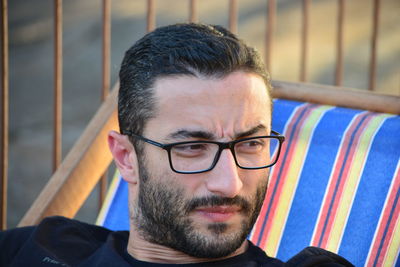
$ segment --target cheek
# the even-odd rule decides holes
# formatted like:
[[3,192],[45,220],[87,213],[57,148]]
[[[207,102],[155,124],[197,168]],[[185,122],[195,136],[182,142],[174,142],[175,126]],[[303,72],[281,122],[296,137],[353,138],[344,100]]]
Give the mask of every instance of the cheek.
[[152,151],[147,155],[152,158],[152,160],[156,162],[157,165],[162,166],[169,166],[169,161],[168,152],[165,150],[161,149],[157,147],[154,147]]
[[[204,177],[199,177],[199,175],[193,174],[180,174],[175,172],[171,169],[168,157],[164,157],[159,155],[155,156],[150,159],[150,154],[146,154],[145,165],[146,170],[148,178],[153,182],[163,185],[163,184],[172,188],[178,189],[177,188],[181,189],[184,195],[183,197],[189,199],[196,195],[200,195],[199,193]],[[166,151],[164,155],[167,155]]]
[[143,151],[143,155],[142,160],[146,163],[145,166],[150,176],[158,177],[161,173],[164,174],[169,174],[173,173],[173,172],[170,167],[168,155],[168,152],[158,147],[152,146],[146,146],[146,147]]
[[[265,170],[265,169],[254,171],[256,170],[250,170],[243,180],[243,190],[241,194],[243,196],[245,196],[255,200],[260,198],[258,197],[260,197],[264,198],[267,191],[268,185],[269,169]],[[264,199],[261,200],[264,201]]]
[[208,194],[207,193],[207,192],[204,180],[204,177],[201,176],[196,174],[177,174],[177,172],[175,178],[173,182],[177,183],[181,188],[183,188],[185,196],[183,196],[187,199],[191,199],[195,197],[200,197]]
[[270,170],[268,169],[262,169],[258,170],[247,170],[245,176],[241,176],[245,178],[243,180],[242,178],[244,190],[248,192],[245,193],[252,193],[256,192],[259,187],[262,187],[267,188],[268,184]]

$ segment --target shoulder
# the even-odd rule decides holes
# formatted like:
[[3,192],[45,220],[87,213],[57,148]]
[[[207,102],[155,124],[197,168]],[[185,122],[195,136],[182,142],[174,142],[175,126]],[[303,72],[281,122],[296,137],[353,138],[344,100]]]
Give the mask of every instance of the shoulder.
[[105,228],[58,216],[44,219],[38,226],[19,228],[0,233],[0,248],[2,251],[0,265],[9,265],[22,266],[21,262],[32,263],[31,266],[43,265],[44,262],[49,262],[61,264],[65,263],[70,264],[88,257],[97,251],[106,241],[111,231]]
[[30,237],[35,228],[36,227],[30,226],[32,227],[25,227],[14,229],[3,231],[0,232],[0,249],[3,253],[0,253],[0,266],[7,266],[8,259],[13,258],[19,251]]
[[259,266],[269,266],[273,267],[284,266],[284,263],[278,259],[268,256],[262,249],[257,246],[255,246],[252,242],[248,241],[249,242],[249,246],[247,251],[246,254],[248,254],[249,258],[252,258],[258,262]]
[[302,267],[321,266],[323,265],[335,267],[353,267],[355,266],[344,258],[332,252],[316,247],[307,247],[293,257],[288,261],[285,266],[292,267],[296,267],[300,266]]
[[249,242],[249,246],[248,253],[249,257],[252,257],[257,260],[260,264],[259,266],[271,266],[304,267],[321,266],[326,264],[326,266],[339,267],[354,267],[354,265],[339,255],[321,248],[315,247],[308,247],[304,249],[290,259],[285,263],[277,259],[269,257],[265,252],[258,247]]
[[63,240],[63,242],[71,242],[75,244],[75,242],[82,241],[86,240],[92,243],[101,243],[105,241],[108,235],[111,231],[103,227],[98,226],[59,216],[45,218],[36,228],[35,231],[35,241],[40,242],[44,242],[47,244],[57,245],[60,241],[60,238],[65,237],[70,237]]

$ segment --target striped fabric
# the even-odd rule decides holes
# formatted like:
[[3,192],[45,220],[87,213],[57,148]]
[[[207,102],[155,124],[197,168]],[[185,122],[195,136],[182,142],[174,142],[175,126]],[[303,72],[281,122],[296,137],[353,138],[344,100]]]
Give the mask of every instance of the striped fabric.
[[[274,106],[273,129],[284,134],[286,138],[280,160],[271,171],[269,188],[259,217],[249,239],[266,251],[268,255],[287,260],[306,246],[318,246],[342,255],[358,266],[400,266],[399,252],[400,248],[400,116],[283,100],[276,100]],[[98,223],[112,229],[129,229],[126,189],[126,184],[115,178],[114,190],[109,190],[110,198],[104,208]]]

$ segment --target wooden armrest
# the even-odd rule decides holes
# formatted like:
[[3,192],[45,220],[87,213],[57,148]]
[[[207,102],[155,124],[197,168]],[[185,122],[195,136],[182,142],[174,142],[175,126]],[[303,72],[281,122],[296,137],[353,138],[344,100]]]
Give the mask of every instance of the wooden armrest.
[[117,114],[117,97],[119,84],[116,84],[108,97],[98,110],[85,130],[49,181],[38,197],[20,222],[18,226],[24,226],[37,224],[45,217],[55,215],[61,215],[67,217],[73,218],[97,183],[99,179],[109,165],[112,159],[112,155],[109,151],[107,141],[107,135],[109,131],[118,129]]

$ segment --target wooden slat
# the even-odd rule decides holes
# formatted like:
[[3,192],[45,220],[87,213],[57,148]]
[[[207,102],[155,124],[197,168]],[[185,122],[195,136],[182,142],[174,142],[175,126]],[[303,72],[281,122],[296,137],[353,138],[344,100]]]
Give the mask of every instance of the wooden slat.
[[306,83],[295,83],[279,81],[272,81],[273,89],[273,97],[278,98],[322,104],[346,107],[357,109],[363,109],[372,111],[385,113],[400,114],[400,96],[384,95],[362,90],[331,86]]
[[146,27],[147,32],[149,32],[155,29],[156,20],[155,15],[155,0],[147,0],[147,29]]
[[8,49],[8,5],[7,0],[2,0],[1,5],[1,11],[2,15],[1,24],[1,58],[2,56],[1,67],[2,71],[1,76],[2,91],[1,96],[2,103],[1,122],[1,128],[2,126],[1,135],[1,179],[0,190],[1,194],[0,199],[0,230],[5,230],[7,227],[7,212],[8,180],[8,146],[9,138],[8,134],[9,128],[9,72]]
[[109,130],[118,130],[117,113],[117,105],[118,83],[106,100],[101,106],[79,139],[75,144],[62,163],[21,221],[18,226],[35,225],[44,217],[54,215],[60,215],[73,218],[88,196],[112,160],[112,156],[108,149],[107,138]]
[[198,21],[197,8],[197,0],[190,0],[189,7],[189,22],[193,22],[194,23]]
[[376,88],[376,77],[377,71],[376,73],[377,57],[377,51],[378,37],[379,27],[380,5],[381,0],[374,0],[373,11],[373,28],[371,42],[371,53],[370,60],[369,81],[369,90],[373,92]]
[[276,11],[276,1],[274,0],[269,0],[268,2],[267,15],[268,13],[267,18],[265,48],[265,65],[267,70],[271,75],[271,64],[272,60],[273,44],[273,40],[275,27]]
[[55,39],[54,46],[54,57],[55,61],[54,66],[54,129],[53,152],[53,171],[55,171],[61,162],[62,154],[62,100],[62,0],[54,0],[54,12],[55,20],[54,35]]
[[344,20],[345,4],[345,0],[338,0],[338,6],[337,27],[337,33],[336,54],[336,59],[335,80],[335,85],[337,86],[341,86],[343,82],[343,34]]
[[310,0],[303,0],[303,4],[302,13],[303,14],[302,21],[302,25],[301,46],[301,50],[300,71],[300,78],[299,78],[301,82],[305,82],[307,79],[307,69],[308,47],[308,43],[309,21],[309,12],[311,3]]
[[103,12],[102,43],[102,94],[101,98],[103,102],[109,94],[110,86],[110,62],[111,40],[111,0],[103,0]]
[[[103,0],[103,16],[102,20],[103,24],[102,35],[102,89],[101,100],[104,102],[109,93],[110,85],[110,62],[111,40],[111,0]],[[107,169],[100,179],[99,188],[100,186],[99,195],[99,211],[104,201],[106,196],[108,180],[107,179]]]
[[237,22],[238,16],[237,18],[238,9],[238,5],[237,0],[230,0],[229,3],[229,30],[233,33],[237,34],[238,29],[237,28]]

